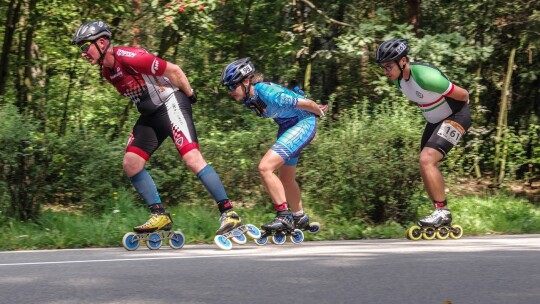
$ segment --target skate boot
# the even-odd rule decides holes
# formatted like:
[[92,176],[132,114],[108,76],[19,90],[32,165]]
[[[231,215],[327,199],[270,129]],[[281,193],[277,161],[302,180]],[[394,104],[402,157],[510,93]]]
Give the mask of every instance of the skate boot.
[[216,235],[221,235],[232,230],[242,226],[242,220],[238,214],[234,211],[230,210],[223,213],[220,218],[220,228],[216,231]]
[[185,243],[185,237],[181,231],[171,231],[173,224],[172,218],[169,213],[163,212],[161,213],[152,213],[147,221],[141,225],[133,228],[134,232],[129,232],[125,234],[122,240],[122,244],[125,249],[129,251],[133,251],[137,249],[140,244],[145,244],[149,249],[154,250],[160,249],[164,242],[168,242],[169,246],[173,249],[181,249]]
[[133,230],[138,233],[150,233],[159,230],[170,231],[172,227],[172,219],[169,213],[152,213],[147,221],[143,224],[139,226],[134,227]]
[[288,235],[291,241],[296,244],[300,244],[304,239],[303,233],[300,229],[296,229],[295,226],[294,218],[292,214],[280,215],[278,214],[274,220],[268,223],[261,226],[262,230],[261,237],[256,240],[256,244],[261,245],[265,245],[267,242],[270,236],[272,243],[279,245],[284,244]]
[[294,229],[294,220],[292,214],[288,214],[286,215],[277,215],[275,219],[268,223],[261,226],[265,231],[272,231],[289,230]]
[[261,236],[261,233],[257,227],[251,224],[243,224],[242,220],[238,214],[234,210],[230,210],[223,213],[220,218],[220,228],[216,231],[216,235],[214,239],[214,243],[221,249],[226,250],[230,250],[232,247],[232,242],[239,244],[244,244],[248,241],[246,235],[256,240]]
[[451,214],[449,210],[445,209],[436,209],[433,213],[426,217],[418,221],[418,225],[421,226],[426,226],[439,227],[443,225],[450,225],[452,220]]
[[305,213],[304,215],[298,216],[294,216],[294,225],[296,229],[306,230],[311,233],[315,233],[319,231],[320,229],[320,224],[316,222],[311,223],[309,222],[309,218]]
[[452,218],[450,211],[446,209],[436,209],[433,213],[424,218],[419,220],[418,223],[407,230],[407,238],[413,240],[418,240],[422,238],[426,240],[432,240],[436,238],[443,240],[448,238],[459,239],[463,234],[463,230],[461,226],[451,224]]

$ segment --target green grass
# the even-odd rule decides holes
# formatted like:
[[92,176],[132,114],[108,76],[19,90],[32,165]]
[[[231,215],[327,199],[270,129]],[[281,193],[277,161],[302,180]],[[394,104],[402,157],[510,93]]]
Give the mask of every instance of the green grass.
[[540,209],[522,199],[518,199],[506,196],[496,196],[494,197],[469,197],[455,200],[451,206],[451,210],[454,216],[453,221],[463,227],[466,235],[503,234],[540,233]]
[[[75,212],[44,210],[39,223],[29,222],[22,222],[6,219],[1,225],[3,232],[0,238],[0,250],[102,247],[121,247],[121,240],[124,233],[131,231],[132,227],[142,223],[148,218],[148,210],[142,206],[135,206],[128,197],[121,196],[111,208],[99,216],[90,216]],[[450,207],[453,215],[453,222],[463,227],[465,236],[472,235],[540,233],[540,209],[525,200],[503,195],[495,196],[473,196],[452,198]],[[313,235],[306,233],[306,240],[322,240],[376,238],[403,238],[407,228],[414,223],[403,225],[393,222],[389,222],[376,226],[367,225],[360,219],[337,218],[331,215],[318,214],[306,209],[312,220],[321,222],[322,228],[320,232]],[[203,243],[211,243],[218,225],[219,214],[216,207],[198,206],[177,206],[168,208],[175,223],[175,230],[182,229],[188,244]],[[236,209],[246,222],[259,225],[272,219],[274,215],[269,206],[256,206],[250,209],[237,207]],[[418,210],[418,217],[423,217],[431,212],[431,205],[427,203]]]

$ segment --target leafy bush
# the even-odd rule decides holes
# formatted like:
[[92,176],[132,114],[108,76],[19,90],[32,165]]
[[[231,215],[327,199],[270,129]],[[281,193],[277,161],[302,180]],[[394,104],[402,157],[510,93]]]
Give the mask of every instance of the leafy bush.
[[20,114],[15,106],[7,104],[0,108],[0,215],[10,216],[18,219],[27,220],[38,216],[41,193],[44,151],[41,147],[41,140],[39,136],[35,131],[36,123],[30,119],[26,119]]
[[47,198],[47,203],[59,203],[64,205],[75,204],[84,206],[100,214],[106,207],[105,202],[120,188],[129,187],[129,181],[122,170],[122,160],[125,144],[118,141],[109,142],[103,135],[86,134],[80,130],[75,130],[65,136],[57,137],[52,134],[48,137],[47,146],[51,158],[48,166],[47,175]]
[[368,111],[368,101],[364,100],[361,107],[354,107],[348,111],[330,128],[321,128],[317,140],[305,150],[300,177],[304,191],[310,198],[310,204],[317,210],[332,214],[337,218],[351,219],[358,217],[369,223],[382,223],[390,220],[405,221],[415,213],[415,208],[411,203],[411,199],[417,190],[420,179],[417,159],[419,138],[422,129],[418,114],[399,98],[397,102],[384,101],[377,105],[374,111]]

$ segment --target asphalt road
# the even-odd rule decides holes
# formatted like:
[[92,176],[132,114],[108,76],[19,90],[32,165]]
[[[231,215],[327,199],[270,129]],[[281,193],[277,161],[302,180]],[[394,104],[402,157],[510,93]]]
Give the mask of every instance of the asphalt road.
[[131,252],[118,248],[0,252],[0,303],[158,303],[270,303],[274,304],[321,303],[405,303],[462,304],[467,303],[496,304],[522,304],[540,303],[540,235],[511,235],[511,236],[465,237],[459,240],[410,241],[406,240],[372,240],[309,242],[298,245],[291,244],[258,246],[250,242],[243,246],[236,245],[231,251],[223,251],[212,245],[188,245],[180,250],[172,250],[166,247],[154,252],[144,248]]

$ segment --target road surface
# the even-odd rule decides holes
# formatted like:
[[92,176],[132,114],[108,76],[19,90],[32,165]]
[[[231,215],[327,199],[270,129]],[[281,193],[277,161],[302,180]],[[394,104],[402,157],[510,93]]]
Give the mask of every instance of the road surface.
[[168,246],[154,252],[142,247],[130,253],[122,248],[107,248],[0,252],[0,303],[78,303],[155,303],[187,303],[191,304],[216,303],[267,303],[271,304],[326,303],[336,304],[341,303],[419,303],[442,304],[446,303],[517,304],[540,303],[540,235],[505,235],[507,236],[465,237],[459,240],[408,241],[404,239],[394,240],[365,240],[306,242],[300,245],[289,243],[280,246],[269,244],[261,247],[254,244],[236,245],[229,251],[223,251],[212,245],[186,245],[182,250],[171,250]]

